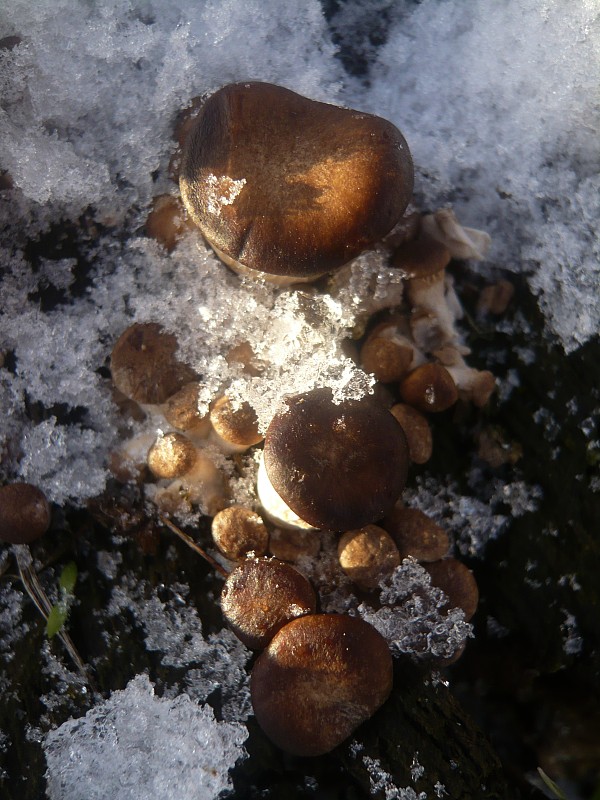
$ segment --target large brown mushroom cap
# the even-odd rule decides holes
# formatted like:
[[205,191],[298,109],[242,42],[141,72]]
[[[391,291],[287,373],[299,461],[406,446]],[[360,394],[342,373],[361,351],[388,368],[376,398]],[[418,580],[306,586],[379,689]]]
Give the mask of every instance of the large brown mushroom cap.
[[224,256],[244,267],[278,276],[312,277],[337,268],[386,235],[400,218],[411,197],[413,185],[413,165],[407,143],[397,127],[378,117],[307,99],[287,89],[267,83],[253,82],[226,85],[210,97],[202,107],[185,145],[180,181],[182,196],[189,213],[211,245]]
[[264,458],[267,474],[277,493],[299,517],[315,527],[341,531],[359,528],[384,516],[393,506],[405,485],[409,460],[406,438],[399,424],[387,409],[371,398],[334,403],[330,389],[315,390],[286,399],[284,410],[273,417],[265,438]]
[[251,695],[254,711],[261,728],[274,743],[285,751],[302,756],[314,756],[329,752],[348,737],[361,724],[373,715],[389,696],[392,686],[392,660],[387,643],[373,627],[361,619],[344,615],[313,615],[294,620],[281,629],[255,663],[251,679]]

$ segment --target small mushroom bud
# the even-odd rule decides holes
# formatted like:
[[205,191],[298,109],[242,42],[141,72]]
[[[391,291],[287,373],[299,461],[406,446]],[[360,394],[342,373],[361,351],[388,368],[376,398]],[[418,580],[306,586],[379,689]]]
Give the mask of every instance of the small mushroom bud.
[[43,536],[50,526],[51,516],[50,506],[43,492],[36,487],[28,483],[13,483],[0,487],[0,540],[12,544],[27,544]]
[[191,441],[181,433],[172,432],[159,436],[148,452],[147,462],[150,469],[156,477],[170,479],[177,478],[189,472],[195,464],[197,457],[197,451]]
[[410,459],[413,463],[420,464],[426,463],[431,458],[433,445],[431,429],[427,420],[418,410],[404,403],[397,403],[389,410],[400,424],[405,434],[408,443]]
[[342,266],[388,233],[400,218],[412,195],[413,167],[406,140],[393,124],[375,116],[310,100],[280,86],[257,82],[227,84],[209,98],[199,112],[184,146],[180,183],[182,197],[189,213],[219,257],[239,272],[283,278],[288,281],[309,280]]
[[253,552],[257,557],[266,554],[269,538],[269,534],[260,516],[250,509],[240,506],[231,506],[218,512],[213,519],[211,529],[214,542],[225,557],[233,561],[238,561],[244,558],[249,552]]
[[202,415],[198,407],[200,384],[196,382],[189,382],[167,400],[163,408],[164,417],[169,424],[181,431],[188,432],[195,437],[202,437],[207,436],[210,430],[210,421],[208,415]]
[[453,558],[446,558],[441,560],[423,565],[431,577],[432,584],[442,590],[448,596],[448,602],[444,609],[461,608],[464,612],[466,622],[474,616],[479,600],[479,592],[473,573],[461,562]]
[[178,344],[175,336],[164,331],[161,325],[154,323],[136,323],[125,330],[114,346],[111,357],[111,371],[114,384],[128,398],[143,404],[159,404],[164,402],[185,384],[193,380],[196,376],[191,368],[177,360],[176,355]]
[[408,447],[401,427],[387,409],[370,398],[334,402],[331,389],[318,389],[286,399],[283,410],[273,417],[265,438],[264,459],[267,475],[276,492],[299,517],[315,527],[342,531],[366,525],[382,517],[395,503],[405,485],[408,467]]
[[413,370],[399,385],[399,392],[402,399],[405,403],[425,413],[430,412],[435,413],[444,411],[456,403],[458,396],[458,391],[452,377],[446,368],[437,363],[426,363]]
[[501,280],[496,283],[485,287],[480,293],[477,303],[477,311],[481,313],[488,313],[497,316],[502,315],[507,309],[514,295],[515,289],[513,284],[506,280]]
[[227,453],[242,452],[261,441],[263,437],[259,431],[256,413],[249,403],[244,402],[236,408],[228,397],[223,396],[216,401],[210,411],[210,419],[213,429],[211,436]]
[[316,609],[316,596],[310,583],[303,575],[290,565],[272,558],[249,558],[233,570],[228,577],[222,590],[221,603],[223,615],[237,637],[250,649],[263,649],[280,629],[294,618],[314,613]]
[[329,752],[346,739],[386,701],[392,689],[392,660],[386,640],[370,625],[359,618],[342,615],[327,614],[301,617],[283,627],[255,662],[251,678],[251,699],[258,723],[269,738],[284,751],[301,756],[315,756]]
[[408,327],[403,319],[392,318],[381,323],[374,328],[367,338],[361,349],[360,357],[364,371],[375,375],[375,379],[384,383],[398,382],[413,368],[419,364],[424,357],[416,349],[413,341],[406,335]]
[[384,529],[374,525],[368,525],[363,528],[345,532],[338,542],[338,555],[341,568],[359,587],[366,590],[375,589],[383,578],[390,576],[394,570],[400,563],[400,554],[392,538]]
[[386,531],[390,534],[397,546],[402,560],[411,557],[422,562],[430,562],[437,561],[447,555],[450,545],[449,537],[446,531],[431,518],[418,509],[397,506],[384,518],[383,525]]
[[154,199],[151,210],[146,220],[145,227],[146,234],[155,240],[169,252],[172,252],[186,229],[192,229],[192,225],[186,221],[184,208],[179,199],[171,195],[160,195]]

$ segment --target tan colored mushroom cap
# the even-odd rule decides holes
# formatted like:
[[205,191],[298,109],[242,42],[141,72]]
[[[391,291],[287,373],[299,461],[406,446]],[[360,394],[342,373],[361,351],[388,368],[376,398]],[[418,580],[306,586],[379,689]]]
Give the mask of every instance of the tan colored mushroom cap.
[[226,85],[210,97],[203,106],[185,143],[180,182],[183,200],[193,220],[220,255],[243,267],[272,275],[301,277],[318,276],[341,266],[388,233],[401,217],[412,195],[413,167],[409,149],[401,133],[390,123],[378,117],[311,100],[282,87],[266,83],[252,82]]
[[251,509],[241,506],[231,506],[218,512],[212,520],[211,530],[213,539],[220,551],[230,560],[238,561],[244,558],[250,551],[257,556],[265,555],[269,540],[268,532],[261,517]]
[[382,579],[391,575],[394,570],[401,563],[400,554],[392,537],[381,527],[374,525],[368,525],[360,529],[348,531],[342,535],[338,543],[338,555],[341,568],[359,587],[367,590],[376,588]]
[[329,752],[346,739],[386,701],[392,689],[392,659],[386,641],[372,626],[360,619],[346,615],[323,614],[308,616],[295,620],[281,629],[255,663],[251,678],[251,699],[258,723],[269,738],[284,751],[301,756],[315,756]]
[[191,368],[179,361],[176,356],[178,345],[176,337],[172,334],[166,332],[159,323],[136,323],[127,328],[116,342],[111,355],[111,371],[114,384],[128,398],[143,404],[161,404],[187,383],[195,379],[195,373]]
[[168,252],[172,252],[185,231],[191,229],[191,224],[187,221],[184,208],[179,198],[166,194],[155,198],[145,224],[145,230],[147,235],[155,240],[165,248]]
[[431,518],[418,509],[396,506],[384,519],[383,526],[393,539],[397,546],[401,559],[412,557],[421,562],[430,562],[437,561],[447,555],[450,545],[449,538],[447,532]]
[[423,412],[437,413],[446,410],[456,403],[458,396],[458,390],[452,377],[446,368],[436,363],[426,363],[416,368],[400,383],[399,392],[402,399],[405,403]]
[[473,573],[459,560],[452,558],[444,558],[444,559],[423,565],[431,577],[432,584],[442,590],[448,597],[447,611],[453,608],[461,608],[464,612],[466,621],[470,620],[475,614],[479,600],[479,592]]
[[298,570],[286,563],[273,558],[248,558],[230,573],[222,590],[221,603],[223,615],[236,636],[249,648],[259,650],[265,648],[276,633],[291,620],[307,614],[313,614],[316,609],[316,597],[310,582]]
[[181,433],[172,432],[159,436],[148,452],[147,462],[150,469],[156,477],[166,479],[174,479],[186,474],[193,468],[197,458],[197,451],[191,441]]
[[169,424],[181,431],[189,431],[195,435],[207,435],[210,427],[210,421],[207,415],[202,415],[199,410],[198,405],[200,386],[199,382],[193,381],[185,385],[167,400],[163,409],[164,416]]
[[43,492],[35,486],[29,483],[17,482],[0,487],[0,540],[12,544],[27,544],[43,536],[50,526],[51,516],[50,506]]
[[246,448],[256,444],[262,440],[263,436],[259,431],[256,413],[249,403],[245,402],[236,409],[228,397],[224,396],[216,400],[210,412],[210,421],[215,431],[224,442],[237,447]]
[[410,460],[415,464],[425,464],[432,456],[433,442],[431,429],[425,416],[415,408],[404,403],[397,403],[390,409],[390,413],[397,419],[404,431],[408,443]]

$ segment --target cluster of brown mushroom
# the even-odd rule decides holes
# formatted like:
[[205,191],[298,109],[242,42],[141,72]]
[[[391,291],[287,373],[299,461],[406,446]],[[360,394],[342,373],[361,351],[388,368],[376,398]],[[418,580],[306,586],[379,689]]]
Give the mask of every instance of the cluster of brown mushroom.
[[[196,506],[213,517],[213,540],[224,556],[238,563],[227,578],[222,597],[223,614],[240,639],[251,648],[263,650],[252,673],[252,700],[259,723],[276,744],[295,754],[327,753],[384,703],[391,689],[391,657],[385,640],[367,623],[349,615],[317,614],[318,599],[306,577],[284,561],[319,550],[319,530],[339,532],[339,566],[361,591],[372,592],[408,556],[427,564],[433,580],[470,619],[478,598],[471,572],[448,555],[448,535],[419,511],[403,508],[400,500],[410,462],[423,463],[431,456],[431,434],[425,413],[446,410],[462,395],[482,407],[494,389],[493,375],[468,368],[455,324],[460,309],[445,269],[451,258],[481,258],[489,243],[485,234],[461,227],[450,212],[402,217],[413,193],[413,164],[407,144],[396,127],[378,117],[309,100],[281,87],[256,82],[227,85],[197,105],[182,129],[180,183],[185,210],[221,260],[238,273],[285,285],[312,281],[343,266],[382,239],[404,281],[407,306],[373,323],[360,349],[361,367],[385,385],[397,385],[397,402],[391,408],[375,397],[338,400],[327,387],[283,398],[266,433],[256,490],[266,524],[252,509],[233,505],[226,481],[209,450],[228,456],[262,442],[253,410],[247,403],[235,407],[225,394],[214,400],[208,417],[198,411],[198,376],[176,358],[176,338],[154,323],[134,324],[123,333],[112,353],[111,365],[114,387],[153,416],[160,430],[151,442],[142,436],[124,446],[113,468],[124,478],[142,474],[146,464],[156,479],[154,501],[163,512],[179,514]],[[164,201],[152,211],[146,230],[170,249],[186,218],[176,201]],[[370,688],[364,697],[362,677],[368,672]],[[456,586],[470,586],[455,603]]]

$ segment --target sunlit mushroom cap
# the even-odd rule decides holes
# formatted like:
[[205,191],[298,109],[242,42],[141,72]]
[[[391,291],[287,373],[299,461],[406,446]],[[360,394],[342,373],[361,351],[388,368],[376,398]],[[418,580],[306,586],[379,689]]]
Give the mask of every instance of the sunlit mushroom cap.
[[383,525],[386,531],[391,535],[397,546],[402,559],[412,557],[420,561],[428,562],[440,560],[447,554],[450,547],[450,542],[447,532],[431,518],[418,509],[397,506],[384,518]]
[[248,558],[230,573],[222,590],[221,603],[223,614],[236,636],[250,649],[263,649],[278,631],[291,620],[306,614],[312,614],[316,609],[316,595],[308,579],[291,565],[273,558]]
[[342,615],[327,614],[306,616],[291,622],[281,629],[255,663],[251,679],[251,699],[258,723],[270,739],[283,750],[301,756],[313,756],[329,752],[347,738],[385,702],[392,688],[392,660],[386,640],[370,625],[359,618]]
[[221,257],[237,265],[273,275],[306,278],[334,270],[386,235],[400,218],[411,197],[413,184],[413,166],[408,146],[402,134],[391,123],[378,117],[307,99],[287,89],[267,83],[254,82],[225,85],[205,102],[185,143],[180,182],[182,197],[192,218]]
[[315,390],[286,399],[283,410],[274,416],[266,435],[264,450],[265,467],[270,481],[278,494],[299,517],[315,527],[336,530],[349,530],[371,523],[382,517],[395,503],[405,485],[409,461],[407,441],[400,425],[384,406],[369,398],[334,403],[330,389]]

